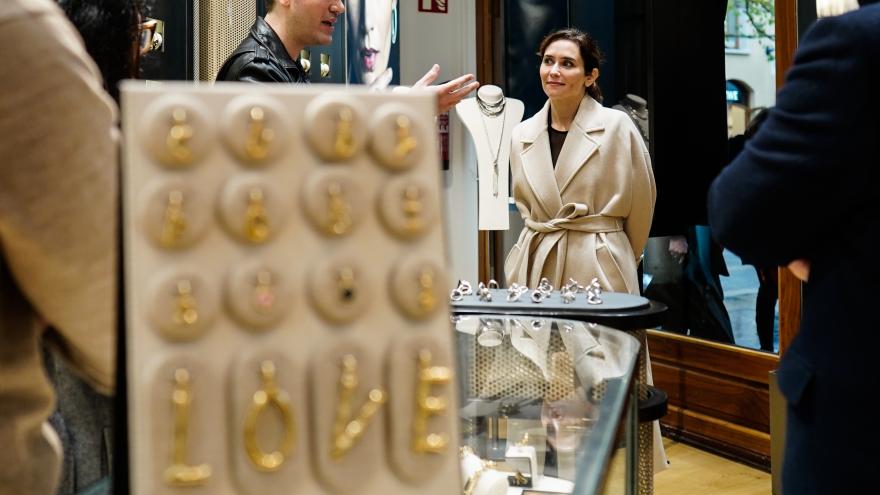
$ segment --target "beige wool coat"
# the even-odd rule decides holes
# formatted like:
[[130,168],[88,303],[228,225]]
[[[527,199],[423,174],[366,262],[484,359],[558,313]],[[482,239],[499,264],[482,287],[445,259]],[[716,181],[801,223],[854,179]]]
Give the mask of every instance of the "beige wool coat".
[[0,0],[0,51],[8,69],[0,79],[0,447],[0,495],[46,495],[55,494],[62,460],[58,438],[46,421],[54,406],[54,395],[43,366],[40,341],[49,325],[56,330],[48,336],[78,373],[101,392],[111,392],[114,386],[116,323],[117,155],[116,106],[102,88],[101,77],[77,33],[53,0]]
[[505,262],[506,284],[517,283],[535,287],[543,276],[556,287],[571,278],[584,283],[595,277],[605,290],[638,294],[637,267],[647,240],[654,209],[656,190],[649,154],[635,126],[625,113],[605,107],[585,94],[569,130],[554,169],[551,158],[548,130],[549,100],[537,114],[519,124],[512,133],[511,168],[514,201],[526,224]]

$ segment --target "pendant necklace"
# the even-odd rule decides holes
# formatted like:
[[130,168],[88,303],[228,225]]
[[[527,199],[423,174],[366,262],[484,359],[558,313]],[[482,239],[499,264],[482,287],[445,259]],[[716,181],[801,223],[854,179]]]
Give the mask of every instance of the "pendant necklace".
[[[489,148],[492,160],[493,172],[493,196],[497,198],[499,193],[499,166],[498,162],[500,155],[500,150],[504,140],[506,117],[505,106],[506,108],[506,98],[502,97],[500,101],[496,103],[488,103],[480,98],[478,92],[476,99],[481,114],[481,121]],[[493,147],[489,133],[488,126],[486,122],[488,118],[496,118],[500,115],[502,116],[501,129],[501,134],[497,146]]]

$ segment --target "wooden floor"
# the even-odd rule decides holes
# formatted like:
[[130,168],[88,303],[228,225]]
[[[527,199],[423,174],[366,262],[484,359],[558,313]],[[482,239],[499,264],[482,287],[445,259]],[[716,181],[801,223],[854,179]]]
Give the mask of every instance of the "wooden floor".
[[[670,463],[670,468],[655,475],[654,491],[655,495],[767,495],[771,493],[771,479],[770,474],[706,452],[687,445],[664,438],[664,443]],[[614,456],[606,488],[605,495],[623,494],[623,456]]]

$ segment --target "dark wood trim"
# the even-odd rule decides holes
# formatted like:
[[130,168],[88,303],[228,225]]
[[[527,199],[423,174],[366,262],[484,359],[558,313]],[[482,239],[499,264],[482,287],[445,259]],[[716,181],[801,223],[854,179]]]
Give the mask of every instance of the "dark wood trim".
[[797,4],[797,0],[775,0],[775,11],[776,21],[775,25],[776,47],[776,68],[777,88],[781,87],[783,83],[788,69],[792,64],[798,41]]
[[658,331],[649,331],[648,336],[655,385],[667,392],[669,399],[669,413],[661,420],[661,424],[669,435],[706,449],[766,470],[770,464],[769,372],[778,366],[778,357],[771,354]]
[[670,405],[668,414],[661,423],[663,434],[670,438],[690,444],[702,449],[746,464],[769,473],[770,467],[770,434],[742,427],[732,423]]
[[786,268],[779,268],[779,350],[780,356],[784,354],[785,350],[790,346],[799,329],[801,320],[801,282]]
[[497,0],[476,0],[476,43],[477,59],[476,76],[478,81],[494,81],[494,66],[493,62],[494,58],[493,54],[494,42],[494,29],[495,9],[494,4]]
[[[797,0],[776,0],[775,4],[776,12],[776,54],[777,88],[781,88],[788,70],[793,62],[799,38],[797,8]],[[789,346],[797,333],[800,326],[801,314],[801,282],[786,269],[782,268],[779,273],[779,352],[781,356]]]
[[[476,0],[476,58],[477,62],[476,77],[478,81],[494,81],[494,55],[494,21],[495,17],[494,6],[495,0]],[[478,280],[487,282],[491,278],[492,244],[490,240],[490,231],[478,231]]]

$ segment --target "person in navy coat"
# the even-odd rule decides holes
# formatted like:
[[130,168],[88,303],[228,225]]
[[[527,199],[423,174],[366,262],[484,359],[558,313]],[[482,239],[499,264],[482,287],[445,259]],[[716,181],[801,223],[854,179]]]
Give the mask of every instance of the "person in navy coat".
[[840,493],[878,493],[876,469],[880,466],[880,409],[868,405],[876,400],[880,355],[880,296],[876,282],[880,281],[880,193],[880,26],[880,5],[871,5],[838,17],[819,20],[804,36],[792,67],[766,122],[740,155],[712,184],[709,194],[709,222],[718,241],[750,264],[789,266],[804,282],[802,328],[781,360],[778,372],[779,386],[788,403],[785,454],[782,485],[785,494]]

